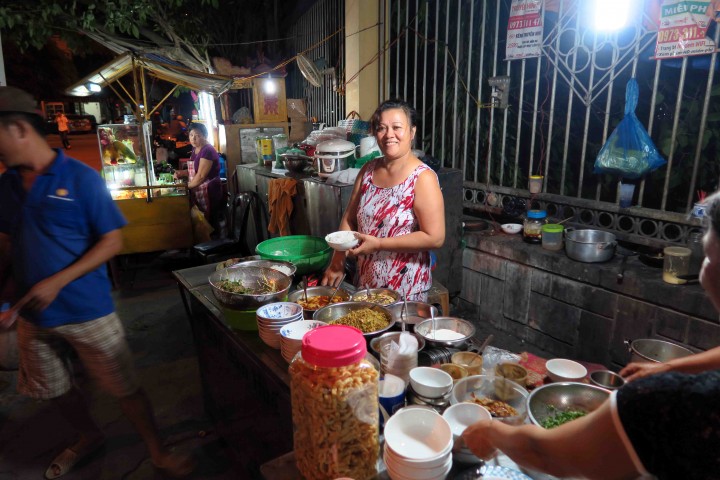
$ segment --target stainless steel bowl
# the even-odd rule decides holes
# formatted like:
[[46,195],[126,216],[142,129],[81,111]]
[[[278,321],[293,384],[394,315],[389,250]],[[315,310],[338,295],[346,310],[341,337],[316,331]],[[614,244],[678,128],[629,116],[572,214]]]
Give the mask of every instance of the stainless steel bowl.
[[[402,332],[387,332],[371,340],[369,345],[370,349],[374,355],[378,358],[380,358],[383,347],[390,342],[394,341],[397,343]],[[415,333],[411,333],[417,338],[418,342],[418,351],[421,351],[425,346],[425,340],[419,335]]]
[[571,410],[577,410],[589,413],[596,409],[609,398],[610,392],[603,388],[582,383],[568,382],[547,384],[534,390],[527,399],[527,408],[530,422],[541,427],[544,420],[558,413]]
[[524,423],[527,415],[527,407],[526,400],[528,396],[527,390],[515,382],[505,379],[498,379],[494,376],[480,375],[472,375],[457,381],[453,388],[450,400],[452,405],[463,402],[475,402],[484,398],[494,401],[501,401],[506,403],[517,411],[517,416],[495,417],[496,420],[512,425],[520,425]]
[[[297,269],[295,265],[290,262],[276,260],[256,259],[232,259],[218,264],[217,270],[231,266],[241,266],[264,267],[273,268],[288,276],[293,277]],[[230,261],[235,260],[237,261]]]
[[[335,289],[335,287],[323,286],[315,286],[313,287],[308,287],[307,292],[308,298],[316,296],[331,295]],[[290,293],[288,297],[288,301],[297,303],[299,300],[303,299],[305,295],[305,292],[302,288]],[[344,302],[350,300],[350,295],[345,289],[339,288],[335,296]],[[312,309],[304,309],[304,319],[313,319],[313,315],[318,310]]]
[[[400,300],[400,295],[397,291],[385,288],[370,288],[369,291],[370,295],[377,294],[384,294],[393,299],[390,303],[384,304],[379,304],[386,307],[390,305],[394,304]],[[351,299],[352,301],[363,302],[367,302],[367,293],[368,289],[363,288],[358,290],[352,295]],[[377,303],[371,301],[368,303]]]
[[376,337],[390,329],[395,324],[391,316],[387,309],[381,306],[375,304],[363,302],[343,302],[332,304],[317,310],[313,316],[313,320],[318,320],[329,323],[342,317],[353,311],[364,309],[371,309],[384,315],[388,322],[387,326],[371,332],[363,332],[363,335],[368,339]]
[[608,370],[598,370],[600,371],[595,371],[590,374],[590,381],[594,384],[600,387],[612,390],[618,389],[626,383],[625,379],[616,373]]
[[[441,346],[458,348],[462,349],[474,335],[476,330],[473,324],[463,319],[452,317],[436,317],[433,319],[428,319],[423,321],[415,326],[415,332],[422,336],[427,344],[431,346]],[[450,330],[462,335],[460,338],[449,340],[435,339],[433,329],[440,330]]]
[[[232,266],[215,272],[209,276],[209,282],[215,296],[222,305],[228,308],[240,310],[248,310],[255,309],[263,305],[284,300],[291,285],[291,277],[271,268],[247,266]],[[222,289],[218,284],[224,280],[239,281],[244,288],[256,289],[264,282],[273,282],[277,288],[275,292],[255,295],[235,293]]]
[[303,172],[306,167],[312,164],[312,159],[313,158],[297,154],[280,154],[284,166],[287,170],[299,173]]
[[415,325],[433,316],[439,317],[440,313],[439,309],[429,303],[412,301],[407,301],[407,310],[405,310],[405,302],[401,301],[385,307],[390,311],[390,312],[394,320],[399,323],[403,321],[407,324],[412,326],[414,331]]

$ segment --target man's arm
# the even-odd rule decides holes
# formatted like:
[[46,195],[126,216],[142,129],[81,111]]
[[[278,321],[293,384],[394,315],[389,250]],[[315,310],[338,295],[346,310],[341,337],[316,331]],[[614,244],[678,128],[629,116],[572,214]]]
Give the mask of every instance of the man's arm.
[[0,295],[4,290],[5,286],[10,279],[10,236],[4,233],[0,233]]
[[123,243],[120,228],[104,234],[95,245],[76,261],[66,268],[43,280],[34,285],[26,295],[17,302],[14,309],[19,310],[23,307],[37,311],[42,311],[54,301],[61,289],[74,280],[94,270],[108,261],[121,251]]

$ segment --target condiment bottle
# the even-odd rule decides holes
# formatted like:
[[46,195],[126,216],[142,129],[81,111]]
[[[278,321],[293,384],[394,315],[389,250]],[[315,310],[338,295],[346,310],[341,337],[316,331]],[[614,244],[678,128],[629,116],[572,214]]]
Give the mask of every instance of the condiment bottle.
[[297,466],[303,477],[309,480],[331,480],[340,477],[350,477],[359,480],[373,478],[377,473],[377,463],[379,452],[379,432],[378,371],[364,358],[367,352],[366,341],[361,331],[353,327],[341,325],[330,325],[313,330],[304,335],[300,354],[295,357],[290,365],[292,414],[294,429],[294,448]]
[[545,220],[547,215],[545,210],[529,210],[523,224],[523,240],[529,243],[534,243],[536,244],[541,242],[542,234],[542,227],[545,223]]

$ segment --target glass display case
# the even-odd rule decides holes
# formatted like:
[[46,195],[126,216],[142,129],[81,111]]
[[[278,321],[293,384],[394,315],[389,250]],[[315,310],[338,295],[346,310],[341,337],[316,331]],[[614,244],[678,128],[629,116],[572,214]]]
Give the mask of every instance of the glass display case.
[[164,173],[156,176],[152,161],[151,144],[151,122],[139,123],[99,125],[97,129],[102,167],[102,174],[114,200],[121,200],[186,195],[186,189],[180,184],[176,184],[171,173]]
[[98,136],[103,176],[114,200],[128,223],[122,230],[123,240],[123,254],[150,252],[191,247],[193,244],[193,234],[189,211],[190,207],[186,184],[182,183],[176,184],[171,173],[162,173],[156,176],[151,152],[151,122],[140,123],[98,125]]

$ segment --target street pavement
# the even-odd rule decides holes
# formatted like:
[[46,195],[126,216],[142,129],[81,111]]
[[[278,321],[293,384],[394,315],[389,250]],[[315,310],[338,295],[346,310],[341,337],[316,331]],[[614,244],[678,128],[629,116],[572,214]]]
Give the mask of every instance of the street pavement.
[[[89,133],[73,134],[69,136],[71,148],[65,152],[68,155],[79,160],[100,172],[101,167],[100,152],[97,134],[94,132]],[[62,148],[62,143],[58,134],[51,134],[46,137],[51,147],[56,148]]]

